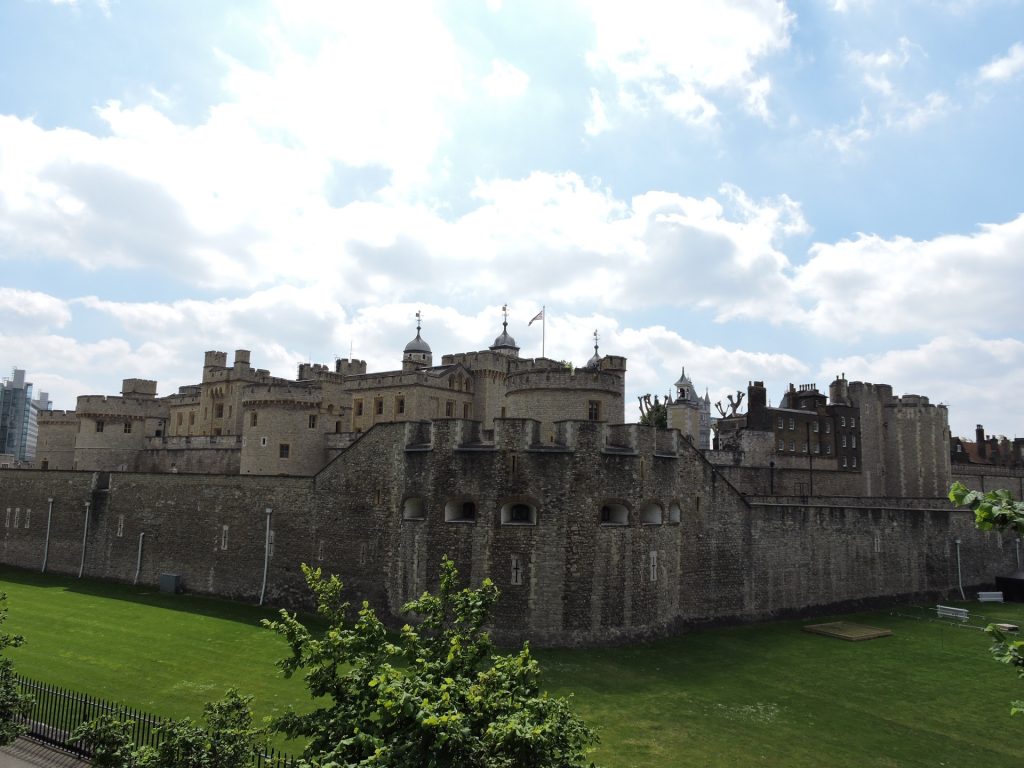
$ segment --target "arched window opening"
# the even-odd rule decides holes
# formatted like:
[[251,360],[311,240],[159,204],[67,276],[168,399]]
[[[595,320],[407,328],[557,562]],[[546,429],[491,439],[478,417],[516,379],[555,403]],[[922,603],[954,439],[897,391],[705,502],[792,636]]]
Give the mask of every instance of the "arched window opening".
[[425,518],[425,510],[424,499],[417,497],[406,499],[403,505],[403,520],[421,520]]
[[640,513],[642,525],[660,525],[663,521],[663,508],[658,502],[648,502],[642,507]]
[[621,503],[609,502],[602,506],[600,512],[600,521],[602,525],[627,525],[629,518],[629,512],[627,507]]
[[454,499],[448,501],[445,506],[445,522],[476,522],[477,506],[475,502],[468,499]]
[[524,502],[510,502],[503,505],[501,509],[501,525],[536,525],[537,521],[537,510],[534,505]]
[[678,524],[681,522],[681,505],[677,502],[671,502],[669,509],[669,523]]

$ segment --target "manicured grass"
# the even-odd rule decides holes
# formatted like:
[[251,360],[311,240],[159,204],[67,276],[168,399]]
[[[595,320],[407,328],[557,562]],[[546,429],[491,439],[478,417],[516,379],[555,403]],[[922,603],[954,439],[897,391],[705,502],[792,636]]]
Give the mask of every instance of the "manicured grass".
[[9,653],[19,674],[168,717],[201,717],[203,703],[221,698],[230,686],[254,696],[253,709],[259,718],[282,711],[290,704],[299,709],[312,707],[300,676],[286,680],[274,664],[289,652],[284,642],[274,633],[259,626],[260,619],[277,616],[274,610],[189,595],[164,595],[155,590],[0,567],[0,591],[7,592],[9,615],[4,630],[24,634],[27,644]]
[[[617,649],[537,651],[549,691],[560,694],[575,692],[575,708],[600,731],[602,743],[594,758],[606,766],[987,766],[1020,766],[1024,721],[1009,718],[1009,700],[1024,697],[1024,690],[1009,668],[995,663],[987,652],[989,639],[977,630],[879,613],[842,617],[894,631],[891,637],[856,643],[804,633],[798,621],[709,630],[658,643]],[[256,624],[273,611],[191,596],[167,596],[143,589],[0,569],[0,589],[9,593],[9,629],[26,635],[27,645],[10,653],[20,673],[171,716],[198,715],[204,702],[218,697],[232,684],[256,696],[254,706],[261,716],[292,704],[310,706],[301,680],[283,680],[273,663],[287,652],[282,640]],[[962,604],[990,618],[1024,624],[1024,605]]]

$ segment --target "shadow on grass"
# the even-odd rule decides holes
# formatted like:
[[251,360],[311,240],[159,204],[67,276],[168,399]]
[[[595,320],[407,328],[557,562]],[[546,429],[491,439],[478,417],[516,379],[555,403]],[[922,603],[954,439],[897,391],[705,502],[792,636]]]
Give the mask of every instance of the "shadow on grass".
[[[0,591],[3,591],[3,583],[14,583],[35,588],[54,589],[91,596],[130,602],[151,607],[210,617],[252,625],[258,625],[262,619],[277,619],[280,608],[269,606],[257,606],[216,597],[191,593],[172,594],[164,593],[149,585],[137,586],[87,577],[79,578],[65,574],[45,573],[0,564]],[[326,629],[326,624],[319,615],[311,612],[299,612],[300,619],[313,633]]]

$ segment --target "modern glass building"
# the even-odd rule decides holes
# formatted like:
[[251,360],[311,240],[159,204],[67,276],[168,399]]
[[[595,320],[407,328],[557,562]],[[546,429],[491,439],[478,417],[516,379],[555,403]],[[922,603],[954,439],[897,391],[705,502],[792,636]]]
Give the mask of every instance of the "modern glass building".
[[33,399],[33,385],[25,380],[25,370],[14,369],[10,378],[4,378],[0,390],[0,454],[11,457],[17,462],[30,462],[34,459],[38,435],[38,411],[51,408],[47,393],[40,392],[38,399]]

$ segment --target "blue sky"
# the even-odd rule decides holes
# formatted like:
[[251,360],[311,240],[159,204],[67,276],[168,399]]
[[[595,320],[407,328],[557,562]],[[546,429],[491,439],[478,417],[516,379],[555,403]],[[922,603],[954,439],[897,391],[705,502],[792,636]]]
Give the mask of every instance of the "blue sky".
[[58,408],[72,408],[77,394],[117,393],[123,377],[155,378],[163,395],[198,379],[204,349],[252,349],[253,364],[290,377],[300,361],[328,362],[351,352],[375,369],[394,369],[420,309],[434,354],[485,348],[500,331],[502,304],[510,306],[509,328],[527,357],[540,354],[540,333],[528,320],[547,306],[547,355],[584,363],[597,328],[603,351],[629,357],[628,396],[668,391],[681,366],[716,400],[755,379],[764,379],[775,403],[789,382],[827,385],[838,372],[949,404],[952,432],[1024,435],[1024,412],[1011,399],[1024,383],[1021,295],[1024,265],[1024,3],[1014,0],[637,3],[565,2],[342,3],[10,0],[0,10],[0,365],[22,367]]

